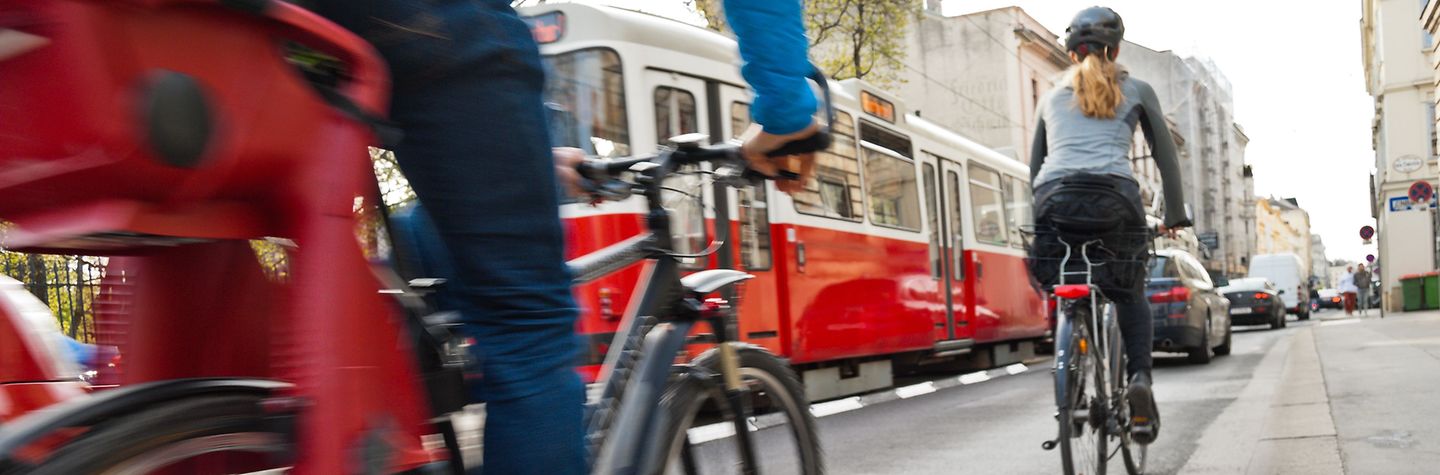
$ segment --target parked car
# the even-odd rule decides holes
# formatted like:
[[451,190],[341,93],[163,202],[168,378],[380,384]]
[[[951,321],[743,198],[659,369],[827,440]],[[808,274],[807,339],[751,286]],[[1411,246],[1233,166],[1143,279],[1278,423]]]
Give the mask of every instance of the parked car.
[[1280,295],[1283,291],[1277,288],[1275,284],[1267,279],[1259,277],[1248,277],[1229,281],[1228,285],[1217,290],[1229,300],[1232,325],[1250,325],[1269,324],[1273,330],[1286,327],[1286,310]]
[[1157,250],[1146,279],[1146,297],[1150,304],[1154,325],[1154,351],[1187,353],[1190,361],[1199,364],[1207,364],[1214,355],[1228,355],[1231,350],[1231,323],[1228,300],[1217,292],[1210,278],[1198,260],[1185,250]]
[[1339,309],[1343,308],[1343,297],[1341,293],[1338,289],[1333,289],[1327,288],[1318,290],[1318,307],[1322,309],[1328,308],[1333,309]]
[[1307,276],[1308,272],[1302,265],[1302,260],[1296,255],[1291,253],[1253,255],[1250,265],[1248,277],[1264,277],[1275,283],[1277,288],[1284,291],[1280,296],[1284,302],[1287,312],[1294,314],[1301,320],[1307,320],[1310,316],[1309,293]]

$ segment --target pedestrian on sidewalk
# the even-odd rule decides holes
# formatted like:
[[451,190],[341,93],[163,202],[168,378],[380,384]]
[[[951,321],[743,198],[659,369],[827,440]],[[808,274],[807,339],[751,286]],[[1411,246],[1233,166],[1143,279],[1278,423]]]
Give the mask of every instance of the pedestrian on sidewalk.
[[1346,272],[1341,275],[1338,289],[1342,292],[1344,309],[1347,315],[1353,315],[1358,288],[1355,281],[1354,266],[1347,266]]
[[1352,284],[1356,286],[1357,290],[1357,303],[1361,317],[1368,313],[1371,284],[1371,273],[1367,271],[1364,264],[1358,264],[1358,269],[1352,274]]

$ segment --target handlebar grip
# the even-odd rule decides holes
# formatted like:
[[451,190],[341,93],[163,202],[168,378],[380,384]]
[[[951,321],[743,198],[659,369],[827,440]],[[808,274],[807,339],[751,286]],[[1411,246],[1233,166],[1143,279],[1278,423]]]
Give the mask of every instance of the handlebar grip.
[[822,151],[828,149],[832,141],[828,128],[822,128],[820,131],[808,137],[789,142],[777,149],[769,152],[765,155],[772,158],[777,157]]

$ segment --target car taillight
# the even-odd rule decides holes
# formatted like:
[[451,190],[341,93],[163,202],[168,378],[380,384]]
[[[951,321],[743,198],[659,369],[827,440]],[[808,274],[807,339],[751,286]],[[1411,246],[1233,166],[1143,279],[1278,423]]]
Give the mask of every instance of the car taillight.
[[1183,302],[1188,301],[1190,294],[1189,288],[1184,287],[1173,287],[1164,291],[1151,295],[1149,300],[1153,303],[1162,303]]
[[1264,300],[1268,300],[1266,299],[1270,298],[1269,294],[1265,293],[1255,293],[1254,296],[1255,299]]

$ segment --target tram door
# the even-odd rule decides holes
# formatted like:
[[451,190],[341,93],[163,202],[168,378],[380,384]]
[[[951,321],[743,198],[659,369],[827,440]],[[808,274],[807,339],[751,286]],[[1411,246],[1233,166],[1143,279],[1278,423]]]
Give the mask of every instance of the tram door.
[[964,234],[963,208],[965,204],[964,172],[961,163],[948,158],[926,153],[922,167],[922,177],[928,189],[938,190],[933,195],[928,192],[926,197],[932,229],[938,224],[938,229],[931,230],[932,258],[935,273],[941,281],[946,303],[945,339],[957,342],[974,338],[974,330],[970,325],[970,311],[965,283]]

